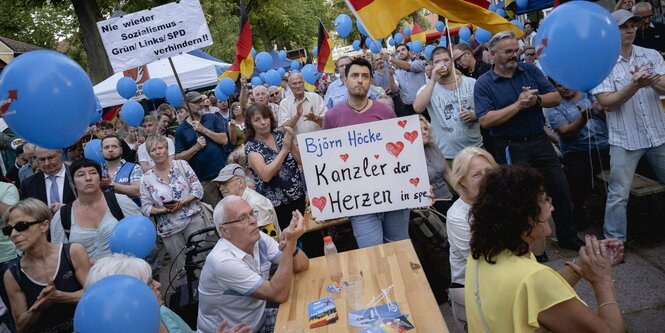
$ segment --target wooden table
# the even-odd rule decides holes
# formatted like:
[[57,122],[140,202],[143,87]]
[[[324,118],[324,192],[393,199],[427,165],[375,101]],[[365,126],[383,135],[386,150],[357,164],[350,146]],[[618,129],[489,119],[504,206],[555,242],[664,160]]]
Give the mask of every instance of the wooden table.
[[305,232],[319,231],[320,230],[331,227],[349,223],[350,221],[347,217],[340,218],[327,220],[319,223],[314,219],[309,209],[306,209],[304,216],[305,226]]
[[[364,277],[364,302],[368,303],[375,296],[380,294],[381,289],[394,285],[389,294],[390,300],[398,303],[401,313],[408,314],[409,320],[416,328],[407,332],[446,333],[448,329],[440,311],[410,240],[404,240],[387,244],[340,253],[341,264],[344,275],[361,272]],[[305,332],[357,332],[363,330],[349,325],[347,311],[347,305],[341,293],[330,293],[325,289],[331,282],[328,273],[325,257],[310,259],[310,266],[307,271],[296,274],[287,302],[280,305],[274,332],[278,333],[280,328],[288,322],[293,320],[301,322]],[[336,323],[310,330],[307,308],[309,302],[329,296],[333,296],[339,317]],[[378,304],[387,304],[385,300]]]

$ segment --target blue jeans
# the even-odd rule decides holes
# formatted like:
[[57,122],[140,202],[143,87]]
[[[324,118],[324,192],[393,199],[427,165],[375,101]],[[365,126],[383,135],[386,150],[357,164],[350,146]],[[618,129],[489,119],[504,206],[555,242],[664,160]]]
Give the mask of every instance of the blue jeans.
[[384,242],[389,242],[401,240],[409,238],[408,230],[409,218],[409,209],[402,209],[400,210],[362,215],[350,217],[355,237],[359,248],[368,247],[383,244]]
[[656,147],[629,151],[616,146],[610,146],[610,171],[607,200],[605,213],[604,234],[606,238],[616,238],[626,242],[627,239],[627,218],[626,211],[633,177],[639,161],[645,154],[659,182],[665,184],[665,144]]

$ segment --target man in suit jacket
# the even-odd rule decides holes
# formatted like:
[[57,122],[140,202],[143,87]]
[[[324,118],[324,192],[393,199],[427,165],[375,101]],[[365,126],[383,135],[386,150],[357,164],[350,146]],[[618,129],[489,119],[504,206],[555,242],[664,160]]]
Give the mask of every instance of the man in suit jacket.
[[30,197],[38,199],[48,204],[53,212],[57,211],[62,205],[72,202],[76,199],[75,194],[67,175],[67,169],[62,160],[62,151],[49,149],[38,147],[35,151],[36,161],[39,165],[41,170],[21,183],[21,200]]

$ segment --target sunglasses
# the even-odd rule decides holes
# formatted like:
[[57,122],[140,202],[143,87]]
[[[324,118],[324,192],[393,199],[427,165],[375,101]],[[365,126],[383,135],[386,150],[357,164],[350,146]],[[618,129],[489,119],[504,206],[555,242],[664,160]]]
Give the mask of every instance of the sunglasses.
[[26,230],[31,226],[37,224],[42,223],[42,221],[19,221],[21,222],[17,222],[14,226],[7,225],[2,228],[2,233],[6,236],[10,236],[12,232],[14,229],[18,232],[22,232]]
[[271,97],[275,97],[279,95],[279,93],[273,93],[269,95]]

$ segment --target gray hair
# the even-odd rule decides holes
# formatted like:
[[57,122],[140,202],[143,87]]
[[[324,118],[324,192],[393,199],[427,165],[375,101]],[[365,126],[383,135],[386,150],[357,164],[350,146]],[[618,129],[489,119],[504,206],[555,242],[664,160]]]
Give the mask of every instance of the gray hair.
[[145,283],[149,283],[152,276],[152,271],[150,265],[142,259],[118,253],[114,253],[97,260],[90,270],[84,284],[84,289],[87,289],[98,281],[106,277],[114,275],[128,275],[137,278]]
[[516,38],[515,34],[511,31],[503,31],[496,34],[490,39],[488,47],[490,51],[496,51],[496,47],[497,48],[500,41],[508,38],[512,39],[516,39]]
[[225,217],[227,212],[226,207],[227,204],[231,204],[243,200],[240,196],[232,195],[227,195],[217,204],[213,212],[213,220],[216,227],[219,228],[220,225],[224,224]]
[[159,135],[154,135],[147,138],[145,142],[145,146],[148,153],[150,152],[153,146],[159,143],[162,143],[168,150],[168,142],[166,138],[162,135],[158,134]]
[[395,107],[394,106],[394,102],[390,96],[383,94],[376,98],[376,100],[384,104],[389,107],[394,111]]
[[27,142],[29,143],[25,143],[23,147],[24,151],[25,152],[30,151],[34,153],[35,150],[37,146],[34,144]]

